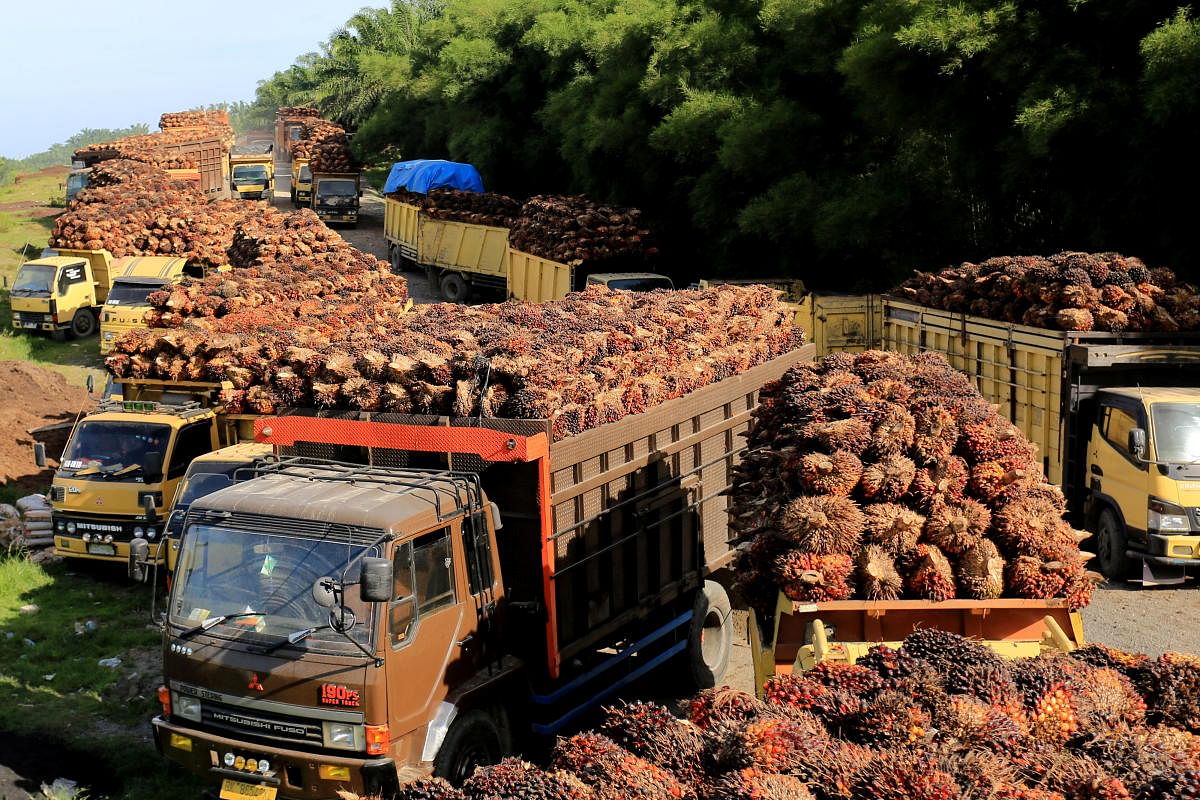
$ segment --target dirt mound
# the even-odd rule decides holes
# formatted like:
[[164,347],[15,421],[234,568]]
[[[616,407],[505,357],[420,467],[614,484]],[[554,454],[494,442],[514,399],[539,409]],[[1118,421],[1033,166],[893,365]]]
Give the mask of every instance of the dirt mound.
[[51,481],[51,470],[39,471],[33,462],[32,446],[35,441],[45,442],[50,458],[57,458],[65,445],[70,431],[69,426],[33,436],[29,431],[40,427],[72,422],[80,410],[90,406],[91,402],[84,387],[70,385],[60,373],[20,361],[0,361],[0,485],[14,483],[22,490],[43,490]]

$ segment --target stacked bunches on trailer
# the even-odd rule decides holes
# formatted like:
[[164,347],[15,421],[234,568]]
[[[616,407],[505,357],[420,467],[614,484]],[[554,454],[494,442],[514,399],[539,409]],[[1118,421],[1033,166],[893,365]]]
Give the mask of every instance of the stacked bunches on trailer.
[[598,729],[559,739],[543,767],[512,758],[476,770],[459,789],[435,777],[402,787],[397,800],[525,800],[529,798],[749,800],[1165,800],[1198,796],[1200,780],[1200,657],[1171,653],[1155,659],[1096,644],[1071,652],[1008,661],[978,642],[941,630],[913,632],[897,650],[879,644],[855,665],[825,662],[807,672],[771,678],[762,699],[727,687],[707,690],[684,702],[676,714],[654,702],[635,702],[608,708]]
[[697,291],[630,293],[595,287],[546,304],[509,303],[468,307],[454,304],[421,305],[405,313],[398,285],[381,261],[347,273],[343,265],[321,271],[319,259],[290,257],[277,260],[258,283],[220,274],[152,297],[151,302],[183,317],[174,327],[134,332],[119,340],[107,366],[118,376],[230,380],[235,388],[224,395],[229,411],[249,406],[263,414],[290,406],[551,420],[554,438],[563,438],[647,409],[753,367],[799,347],[804,335],[769,287],[722,287]]
[[642,227],[641,212],[637,209],[601,205],[583,196],[534,196],[522,206],[520,215],[513,223],[510,235],[510,244],[514,249],[564,264],[593,267],[609,262],[632,264],[643,263],[657,255],[657,249],[651,244],[649,231]]
[[1016,426],[1000,416],[963,374],[951,368],[940,354],[928,353],[910,357],[881,350],[855,354],[839,353],[793,369],[763,389],[743,461],[738,465],[731,492],[732,526],[746,543],[740,560],[739,587],[756,608],[773,608],[778,590],[794,601],[927,599],[1064,598],[1073,610],[1088,603],[1098,576],[1085,568],[1088,555],[1078,547],[1088,534],[1074,530],[1063,518],[1066,503],[1060,490],[1046,481],[1034,448]]
[[494,227],[511,227],[521,211],[521,204],[506,195],[490,192],[474,192],[451,189],[434,189],[425,194],[410,192],[402,189],[388,195],[399,201],[416,206],[431,219],[455,221]]
[[934,273],[919,272],[893,292],[923,305],[1005,321],[1053,329],[1114,332],[1131,331],[1174,331],[1200,329],[1200,295],[1196,287],[1179,280],[1169,268],[1148,268],[1140,259],[1113,253],[1062,252],[1047,258],[1039,256],[996,257],[978,264],[966,263]]

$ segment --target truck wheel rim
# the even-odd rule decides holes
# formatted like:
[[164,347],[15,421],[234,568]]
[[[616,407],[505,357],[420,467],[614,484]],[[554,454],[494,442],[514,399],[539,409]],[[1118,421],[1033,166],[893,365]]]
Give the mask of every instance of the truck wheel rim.
[[1112,525],[1106,514],[1101,520],[1098,541],[1098,555],[1100,562],[1107,567],[1112,562],[1114,547]]
[[701,654],[705,664],[710,667],[715,666],[720,659],[725,647],[727,635],[724,625],[724,621],[719,610],[715,609],[710,609],[704,620],[704,624],[700,632],[700,646]]

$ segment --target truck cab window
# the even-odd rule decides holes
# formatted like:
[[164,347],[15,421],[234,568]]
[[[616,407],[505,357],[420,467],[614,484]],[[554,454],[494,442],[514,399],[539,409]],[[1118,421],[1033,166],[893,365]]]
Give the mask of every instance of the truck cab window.
[[1127,457],[1132,458],[1132,454],[1128,451],[1128,437],[1129,431],[1138,426],[1136,418],[1128,412],[1119,408],[1109,406],[1104,408],[1103,415],[1103,436],[1116,450]]
[[465,520],[462,529],[462,534],[469,584],[470,594],[476,594],[485,589],[490,588],[491,568],[491,553],[486,514],[480,513],[469,519]]
[[184,475],[188,467],[194,459],[211,451],[211,422],[207,421],[187,426],[181,429],[177,436],[167,475],[169,480]]
[[418,618],[455,602],[452,553],[449,528],[443,528],[396,547],[393,559],[393,598],[389,606],[389,636],[394,649],[404,645],[411,637],[413,628]]

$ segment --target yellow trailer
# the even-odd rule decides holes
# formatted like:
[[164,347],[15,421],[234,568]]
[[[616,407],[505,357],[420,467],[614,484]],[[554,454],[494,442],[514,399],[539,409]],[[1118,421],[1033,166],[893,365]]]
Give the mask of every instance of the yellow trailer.
[[531,302],[545,302],[563,297],[573,289],[575,282],[575,268],[571,266],[510,248],[508,252],[508,267],[507,294],[509,298]]
[[508,229],[450,220],[432,219],[415,206],[389,197],[385,199],[385,233],[389,246],[389,260],[397,272],[412,264],[425,271],[431,280],[439,286],[443,299],[452,302],[466,301],[476,287],[504,290],[508,284]]

